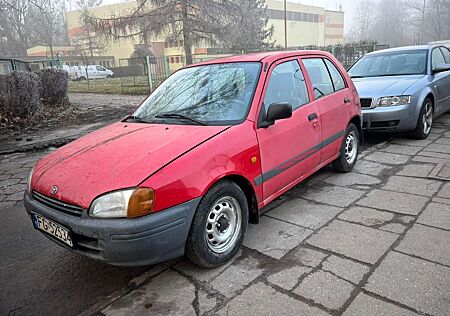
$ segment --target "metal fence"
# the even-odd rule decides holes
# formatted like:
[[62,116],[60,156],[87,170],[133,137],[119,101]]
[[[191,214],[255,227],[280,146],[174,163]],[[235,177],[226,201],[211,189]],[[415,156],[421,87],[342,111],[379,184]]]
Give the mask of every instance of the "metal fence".
[[[166,56],[146,56],[142,57],[121,59],[118,60],[118,65],[110,68],[114,73],[113,77],[94,78],[87,76],[86,80],[80,80],[80,78],[74,78],[69,84],[69,91],[74,92],[116,93],[121,94],[148,94],[154,90],[158,85],[168,77],[170,73],[169,68],[168,61]],[[81,67],[87,67],[87,65],[81,65]]]
[[[165,56],[143,56],[145,57],[118,59],[118,65],[110,68],[114,73],[114,78],[99,79],[87,78],[87,80],[73,81],[69,82],[69,92],[76,92],[116,93],[121,94],[149,94],[170,75],[173,70],[169,66],[169,57]],[[351,46],[347,45],[343,46],[339,45],[322,47],[316,46],[309,46],[289,48],[289,50],[321,50],[330,52],[347,68],[367,53],[378,50],[388,48],[388,45],[357,45]],[[219,52],[215,52],[212,54],[193,55],[194,63],[217,58],[229,56],[234,54]],[[237,54],[243,54],[243,52]]]

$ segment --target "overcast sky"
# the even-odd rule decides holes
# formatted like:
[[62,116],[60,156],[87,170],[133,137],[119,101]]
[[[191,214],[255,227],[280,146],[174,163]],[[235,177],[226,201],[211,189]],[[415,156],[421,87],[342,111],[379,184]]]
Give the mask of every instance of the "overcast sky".
[[[352,24],[352,17],[354,13],[354,9],[357,4],[360,0],[288,0],[288,2],[296,2],[308,5],[320,6],[330,10],[337,10],[339,7],[341,4],[345,13],[345,34],[351,28]],[[127,0],[103,0],[103,4],[107,4],[120,2],[124,2]]]

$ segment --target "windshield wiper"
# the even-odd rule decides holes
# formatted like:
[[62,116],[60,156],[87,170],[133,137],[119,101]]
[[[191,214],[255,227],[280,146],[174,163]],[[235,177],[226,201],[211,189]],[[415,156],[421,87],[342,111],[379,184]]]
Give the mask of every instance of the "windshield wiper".
[[351,79],[356,78],[363,78],[367,76],[363,76],[359,75],[357,76],[350,76],[350,78],[353,78]]
[[124,122],[128,121],[132,121],[136,122],[141,123],[151,124],[152,123],[148,121],[143,119],[144,118],[139,118],[141,117],[130,115],[132,116],[129,116],[123,120]]
[[179,118],[183,119],[188,120],[195,123],[199,125],[207,125],[206,123],[196,119],[182,114],[176,113],[164,113],[154,116],[157,118]]

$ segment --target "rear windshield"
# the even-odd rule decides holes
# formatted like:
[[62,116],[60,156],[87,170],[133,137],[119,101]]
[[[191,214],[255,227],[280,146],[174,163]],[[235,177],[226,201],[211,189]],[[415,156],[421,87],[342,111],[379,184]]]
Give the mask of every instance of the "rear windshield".
[[168,113],[183,115],[211,125],[225,125],[241,122],[246,118],[259,76],[261,66],[260,62],[244,62],[240,63],[234,63],[216,64],[192,67],[180,70],[171,76],[158,87],[144,102],[133,115],[149,121],[154,121]]
[[427,50],[412,50],[410,51],[403,51],[384,53],[379,53],[371,55],[366,55],[356,62],[348,71],[348,72],[352,78],[363,77],[388,76],[403,75],[410,75],[425,74],[427,67]]

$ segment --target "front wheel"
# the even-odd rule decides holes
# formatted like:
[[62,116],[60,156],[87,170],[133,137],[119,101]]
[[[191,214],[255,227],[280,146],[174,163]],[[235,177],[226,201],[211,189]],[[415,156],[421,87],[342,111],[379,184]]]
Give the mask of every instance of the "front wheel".
[[426,139],[429,135],[431,131],[433,119],[433,104],[431,100],[432,99],[427,98],[424,102],[420,112],[416,128],[415,129],[412,133],[411,135],[413,138],[420,139]]
[[204,196],[198,206],[193,219],[186,244],[186,255],[190,261],[202,267],[209,268],[213,268],[222,265],[232,258],[240,248],[246,231],[248,220],[248,204],[245,195],[238,185],[232,181],[224,180],[214,185]]
[[359,149],[359,138],[360,136],[357,127],[352,123],[350,123],[347,128],[340,148],[340,153],[339,157],[332,162],[334,169],[339,172],[348,172],[352,170],[357,160],[358,153]]

